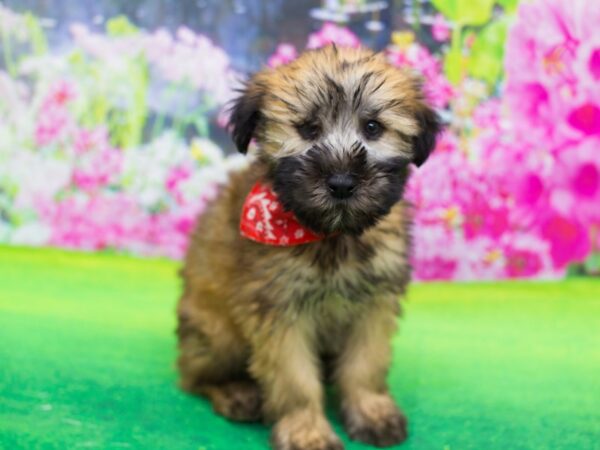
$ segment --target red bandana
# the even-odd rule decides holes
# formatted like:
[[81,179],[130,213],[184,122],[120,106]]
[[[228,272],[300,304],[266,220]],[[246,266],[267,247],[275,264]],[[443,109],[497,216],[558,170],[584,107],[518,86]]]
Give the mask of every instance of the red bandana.
[[285,210],[270,186],[258,181],[253,187],[244,202],[240,226],[241,235],[256,242],[276,246],[293,246],[321,240],[326,236],[316,234],[312,231],[299,223],[294,214]]

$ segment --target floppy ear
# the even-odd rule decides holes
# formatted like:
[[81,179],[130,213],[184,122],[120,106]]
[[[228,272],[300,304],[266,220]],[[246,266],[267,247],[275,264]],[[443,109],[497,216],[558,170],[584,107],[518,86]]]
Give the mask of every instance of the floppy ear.
[[239,152],[246,154],[250,142],[254,134],[256,128],[260,120],[261,113],[260,112],[263,94],[263,89],[251,79],[240,91],[239,97],[234,100],[229,121],[229,125],[233,140]]
[[442,130],[441,121],[437,113],[430,107],[423,103],[416,113],[416,117],[420,130],[418,135],[413,138],[413,150],[414,154],[413,161],[416,166],[419,167],[426,161],[435,147],[437,134]]

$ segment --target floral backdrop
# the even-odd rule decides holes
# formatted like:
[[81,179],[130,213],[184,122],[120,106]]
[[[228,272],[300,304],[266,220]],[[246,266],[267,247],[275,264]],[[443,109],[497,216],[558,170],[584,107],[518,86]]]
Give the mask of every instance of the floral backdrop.
[[[554,278],[575,272],[598,273],[600,266],[600,12],[595,0],[501,0],[433,0],[430,20],[416,21],[393,33],[385,52],[392,64],[411,67],[423,75],[429,99],[447,123],[432,158],[412,177],[408,195],[415,208],[413,272],[418,280],[479,280],[530,277]],[[0,243],[19,245],[48,245],[76,249],[126,252],[141,255],[181,257],[196,216],[216,194],[227,173],[244,162],[214,136],[225,135],[228,104],[245,75],[233,69],[229,55],[207,37],[184,26],[173,32],[162,29],[151,31],[138,28],[122,15],[108,20],[102,33],[75,22],[70,26],[71,46],[51,49],[41,22],[33,13],[17,13],[0,3],[0,36],[2,44],[0,71]],[[360,46],[361,38],[340,23],[324,22],[315,32],[306,31],[306,49],[333,43],[345,46]],[[274,67],[294,59],[304,48],[282,41],[264,63]],[[347,2],[358,8],[363,2]]]

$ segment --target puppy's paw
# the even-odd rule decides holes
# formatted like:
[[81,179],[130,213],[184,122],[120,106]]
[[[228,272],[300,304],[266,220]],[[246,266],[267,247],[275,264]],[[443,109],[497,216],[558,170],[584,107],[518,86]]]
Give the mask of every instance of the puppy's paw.
[[317,414],[311,411],[299,411],[285,416],[277,422],[273,429],[271,440],[272,445],[275,450],[344,450],[343,444],[335,434],[326,420],[321,414]]
[[379,447],[386,447],[401,443],[407,438],[407,420],[389,395],[372,393],[361,396],[358,400],[351,404],[344,405],[342,413],[345,427],[350,437],[355,440]]
[[237,382],[230,382],[215,388],[210,397],[215,411],[229,419],[241,422],[256,422],[261,420],[262,414],[261,410],[262,406],[260,391],[256,383],[248,381],[239,381]]

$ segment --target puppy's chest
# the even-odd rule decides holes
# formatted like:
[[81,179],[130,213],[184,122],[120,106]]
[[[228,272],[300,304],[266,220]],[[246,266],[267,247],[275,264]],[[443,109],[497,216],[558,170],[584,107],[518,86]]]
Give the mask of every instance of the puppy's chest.
[[349,312],[361,309],[365,303],[374,301],[375,297],[387,294],[401,294],[408,280],[409,270],[405,254],[403,242],[393,241],[377,245],[366,242],[339,239],[319,246],[306,248],[292,254],[285,267],[290,294],[286,299],[287,306],[297,310],[310,310],[326,315],[344,310]]

